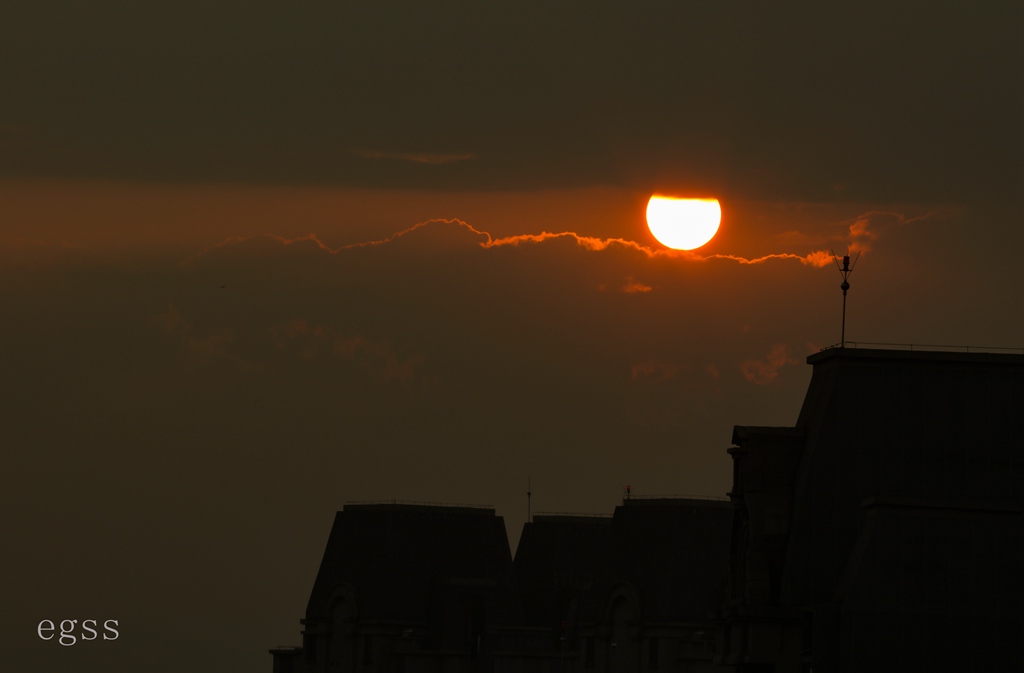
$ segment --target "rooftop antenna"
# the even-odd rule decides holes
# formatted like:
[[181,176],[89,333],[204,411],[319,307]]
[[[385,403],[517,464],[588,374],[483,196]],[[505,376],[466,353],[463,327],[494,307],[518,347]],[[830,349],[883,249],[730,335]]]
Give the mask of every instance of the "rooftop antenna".
[[528,522],[532,523],[532,519],[531,496],[532,498],[531,480],[530,475],[528,475],[528,490],[527,494],[528,498]]
[[850,261],[850,255],[843,256],[843,262],[842,267],[839,267],[839,261],[833,250],[831,253],[843,278],[843,281],[840,287],[843,293],[842,327],[841,336],[841,347],[845,348],[845,324],[846,302],[847,291],[850,287],[848,280],[860,256],[859,250],[851,266]]
[[629,500],[630,499],[631,491],[631,486],[627,485],[625,489],[625,500]]

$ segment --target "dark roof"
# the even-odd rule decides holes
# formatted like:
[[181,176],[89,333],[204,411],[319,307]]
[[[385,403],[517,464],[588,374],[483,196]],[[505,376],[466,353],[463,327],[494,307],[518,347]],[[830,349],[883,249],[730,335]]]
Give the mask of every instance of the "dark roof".
[[585,592],[590,590],[599,573],[607,550],[611,526],[611,517],[556,515],[535,515],[532,522],[524,524],[514,562],[519,591],[527,621],[531,625],[554,626],[569,619],[574,600],[578,602]]
[[826,349],[809,355],[806,360],[808,364],[817,365],[826,361],[839,359],[864,361],[868,360],[883,361],[889,363],[896,363],[900,361],[913,362],[1015,365],[1024,366],[1024,354],[1010,353],[927,350],[890,349],[872,348],[840,348]]
[[1024,355],[836,348],[809,356],[808,361],[815,367],[797,426],[807,435],[794,491],[793,518],[782,592],[782,601],[798,604],[831,602],[846,568],[864,530],[866,497],[931,502],[935,513],[951,510],[944,503],[965,501],[1014,505],[1024,500],[1024,438],[1018,424],[1024,404]]
[[602,598],[589,606],[590,618],[595,621],[604,621],[605,602],[617,585],[625,584],[638,594],[640,602],[640,618],[646,622],[703,621],[722,604],[727,576],[733,506],[731,502],[690,498],[627,499],[615,511],[612,521],[609,551],[599,582],[600,590],[594,595]]
[[347,587],[354,597],[356,615],[360,621],[373,620],[428,621],[453,587],[472,587],[485,603],[489,622],[511,624],[522,622],[512,562],[503,519],[494,515],[494,509],[416,505],[381,504],[377,505],[348,505],[337,514],[307,607],[307,619],[316,620],[325,617],[332,596],[339,587]]

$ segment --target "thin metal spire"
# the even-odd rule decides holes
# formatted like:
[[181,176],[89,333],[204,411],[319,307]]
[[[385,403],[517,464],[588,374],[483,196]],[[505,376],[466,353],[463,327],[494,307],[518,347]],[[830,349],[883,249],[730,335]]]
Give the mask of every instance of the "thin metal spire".
[[528,473],[528,490],[527,494],[528,498],[528,515],[527,520],[532,523],[532,505],[531,500],[532,496],[531,479],[530,475]]
[[855,257],[852,266],[850,263],[850,255],[843,256],[843,263],[840,268],[838,258],[832,250],[833,258],[843,278],[843,281],[840,287],[843,293],[842,325],[841,332],[841,347],[845,347],[845,324],[846,302],[846,296],[850,286],[848,279],[854,268],[859,257],[860,253]]

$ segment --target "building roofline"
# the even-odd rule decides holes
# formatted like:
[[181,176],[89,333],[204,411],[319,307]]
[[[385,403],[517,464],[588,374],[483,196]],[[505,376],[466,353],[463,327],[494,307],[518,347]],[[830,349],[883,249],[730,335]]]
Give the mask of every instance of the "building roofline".
[[383,502],[348,502],[343,507],[343,512],[358,512],[362,511],[385,512],[410,512],[444,514],[454,514],[495,515],[496,511],[493,507],[487,506],[447,504],[439,503],[382,501]]
[[738,444],[742,441],[755,436],[789,436],[798,437],[804,435],[804,429],[793,426],[763,426],[741,425],[734,425],[732,439],[733,444]]
[[671,506],[682,506],[715,507],[730,506],[731,502],[728,498],[715,496],[688,497],[672,496],[635,496],[623,500],[621,506],[633,507],[644,506],[658,507]]
[[1024,354],[933,350],[912,350],[915,346],[909,345],[907,349],[859,348],[841,347],[828,348],[808,356],[805,362],[812,365],[836,359],[904,361],[956,362],[960,363],[1024,365]]
[[612,518],[612,514],[601,514],[555,513],[534,513],[532,516],[532,522],[527,523],[575,523],[588,524],[592,523],[603,524],[610,522]]

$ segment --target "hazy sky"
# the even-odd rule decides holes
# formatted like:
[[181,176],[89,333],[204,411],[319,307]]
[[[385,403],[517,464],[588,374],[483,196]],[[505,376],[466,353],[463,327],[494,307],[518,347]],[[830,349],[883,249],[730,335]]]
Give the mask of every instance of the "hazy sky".
[[[0,13],[0,518],[5,545],[0,638],[6,661],[25,671],[270,670],[270,646],[298,643],[303,612],[335,511],[349,501],[392,499],[493,505],[506,521],[513,549],[526,514],[526,482],[532,481],[534,511],[611,512],[627,483],[639,494],[725,495],[732,477],[727,448],[733,424],[792,425],[811,374],[804,357],[840,339],[841,276],[821,252],[862,251],[849,295],[847,336],[858,341],[1024,347],[1022,282],[1022,21],[1014,3],[791,3],[783,10],[724,3],[316,3],[54,3],[6,2]],[[720,198],[724,217],[718,237],[696,253],[669,253],[647,232],[643,208],[653,192]],[[40,619],[119,619],[121,638],[63,648],[34,635]]]

